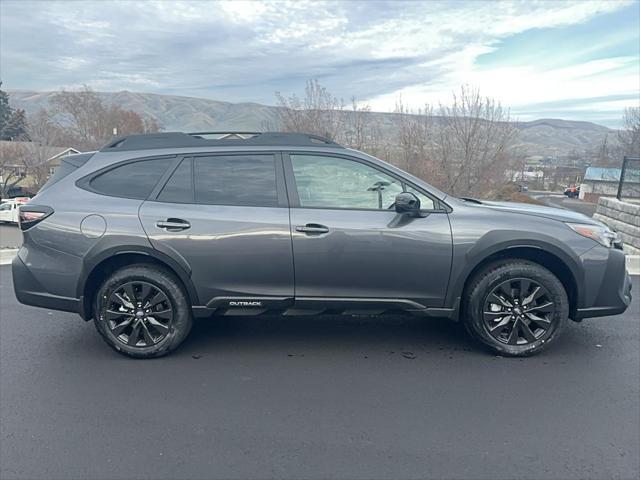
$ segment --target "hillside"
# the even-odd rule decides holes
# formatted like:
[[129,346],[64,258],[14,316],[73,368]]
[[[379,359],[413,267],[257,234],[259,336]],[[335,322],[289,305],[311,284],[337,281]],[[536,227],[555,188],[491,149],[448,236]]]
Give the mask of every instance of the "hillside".
[[[251,103],[235,103],[190,97],[121,91],[123,92],[102,92],[98,94],[109,104],[117,104],[123,108],[133,110],[158,121],[167,130],[191,131],[222,130],[239,130],[258,131],[277,128],[277,107]],[[606,134],[614,131],[603,126],[588,122],[572,121],[556,119],[542,119],[534,121],[514,123],[520,130],[519,143],[531,154],[545,155],[566,154],[574,150],[581,151],[599,148]],[[48,105],[52,92],[16,91],[8,91],[12,107],[25,109],[30,114]],[[390,139],[393,135],[395,114],[391,113],[372,112],[366,115],[372,115],[383,127]]]

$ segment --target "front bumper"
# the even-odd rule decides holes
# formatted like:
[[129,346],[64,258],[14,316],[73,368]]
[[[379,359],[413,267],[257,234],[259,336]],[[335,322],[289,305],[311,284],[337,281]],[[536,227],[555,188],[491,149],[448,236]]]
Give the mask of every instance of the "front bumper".
[[580,320],[584,318],[609,316],[624,313],[632,301],[631,290],[632,286],[630,278],[625,266],[625,254],[619,250],[609,249],[603,272],[598,272],[599,268],[595,267],[589,268],[589,261],[585,261],[585,282],[592,285],[587,286],[588,298],[583,298],[584,307],[578,308],[573,316],[573,320]]

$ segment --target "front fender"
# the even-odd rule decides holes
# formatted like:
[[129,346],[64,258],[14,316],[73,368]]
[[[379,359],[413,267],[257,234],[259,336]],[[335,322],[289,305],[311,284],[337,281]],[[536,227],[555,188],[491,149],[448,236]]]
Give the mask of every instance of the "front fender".
[[478,267],[489,258],[497,257],[501,254],[508,255],[518,249],[538,250],[554,257],[563,264],[570,273],[576,286],[577,305],[583,304],[580,296],[584,290],[584,276],[579,255],[566,244],[552,236],[541,233],[501,229],[488,232],[472,243],[454,244],[454,258],[452,266],[451,282],[448,292],[446,305],[452,306],[460,301],[466,282]]

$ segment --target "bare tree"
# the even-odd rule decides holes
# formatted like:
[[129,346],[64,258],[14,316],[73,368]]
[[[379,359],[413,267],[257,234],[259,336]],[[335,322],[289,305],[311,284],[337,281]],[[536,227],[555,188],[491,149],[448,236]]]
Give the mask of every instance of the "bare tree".
[[455,194],[485,195],[507,180],[505,173],[518,156],[514,146],[518,129],[510,122],[509,113],[494,99],[482,97],[477,89],[464,86],[454,96],[450,105],[441,104],[436,112],[429,104],[415,110],[398,98],[391,125],[383,125],[367,105],[360,108],[354,98],[350,110],[345,111],[342,102],[313,79],[306,83],[305,98],[301,99],[295,95],[288,97],[275,93],[280,107],[279,119],[283,130],[320,134],[347,145],[384,158],[444,190]]
[[116,132],[118,136],[138,133],[158,132],[161,128],[155,120],[144,118],[135,111],[126,110],[114,105],[106,106],[98,94],[86,86],[78,91],[63,91],[54,95],[51,101],[53,109],[51,113],[59,127],[67,133],[65,141],[83,150],[89,150],[97,148],[111,140]]
[[618,140],[622,155],[640,157],[640,107],[630,107],[625,109],[623,120],[623,129],[618,132],[617,139]]
[[51,102],[55,116],[60,127],[68,131],[81,149],[90,149],[98,147],[107,135],[104,124],[105,108],[99,96],[86,85],[83,89],[74,92],[64,91],[57,93],[52,97]]
[[343,102],[332,94],[316,80],[315,79],[306,81],[305,94],[303,100],[294,94],[289,97],[284,96],[279,92],[275,92],[279,108],[278,112],[281,130],[289,132],[300,132],[320,135],[335,140],[344,130],[344,117],[341,113],[344,107]]
[[349,147],[364,151],[369,145],[371,138],[371,133],[369,130],[368,120],[370,117],[371,109],[368,104],[359,107],[355,97],[352,97],[351,104],[351,109],[345,114],[347,115],[345,129],[342,134],[345,138],[345,142]]
[[65,146],[65,133],[61,127],[54,121],[51,112],[45,109],[40,109],[39,111],[30,117],[28,127],[28,134],[32,142],[40,145],[59,146]]
[[366,142],[362,149],[364,151],[374,156],[390,162],[394,161],[393,145],[388,140],[388,136],[381,116],[372,113],[364,118],[366,132]]
[[459,93],[454,94],[451,105],[440,105],[439,114],[438,141],[435,150],[435,159],[441,170],[445,172],[446,182],[444,188],[454,194],[475,195],[488,191],[494,185],[504,182],[504,172],[509,165],[517,132],[517,128],[510,122],[509,113],[503,109],[500,103],[490,98],[482,97],[477,89],[462,85]]
[[2,179],[0,183],[0,194],[3,198],[7,196],[11,190],[19,185],[26,187],[36,192],[45,184],[50,175],[51,166],[49,160],[61,151],[61,147],[44,146],[34,142],[20,142],[16,141],[8,142],[0,142],[0,175]]
[[27,127],[27,137],[30,141],[23,141],[1,142],[0,147],[0,173],[2,177],[0,184],[0,194],[5,198],[12,189],[20,184],[30,183],[26,185],[36,191],[47,181],[50,171],[50,167],[46,161],[56,153],[55,146],[61,145],[64,141],[64,132],[52,120],[49,112],[43,109],[31,117]]
[[394,111],[397,129],[399,154],[398,165],[416,176],[425,177],[432,163],[431,150],[434,144],[434,137],[435,133],[433,119],[433,109],[428,105],[413,111],[403,103],[401,96],[397,101]]
[[26,176],[26,162],[27,154],[25,146],[26,142],[12,141],[2,141],[0,144],[0,198],[6,198],[11,190],[19,184]]

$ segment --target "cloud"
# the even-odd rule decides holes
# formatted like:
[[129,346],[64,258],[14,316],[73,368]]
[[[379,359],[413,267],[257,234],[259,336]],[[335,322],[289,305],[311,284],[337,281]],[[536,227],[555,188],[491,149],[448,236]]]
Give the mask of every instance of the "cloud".
[[[617,51],[639,28],[637,15],[624,36],[620,29],[608,24],[588,46],[583,42],[541,57],[525,46],[545,42],[545,37],[526,38],[534,32],[546,32],[557,45],[557,31],[572,35],[572,28],[637,9],[637,3],[608,1],[503,3],[471,1],[467,2],[323,2],[317,1],[277,2],[229,1],[222,2],[106,1],[39,2],[4,0],[1,5],[0,42],[0,74],[8,89],[50,90],[87,84],[101,90],[132,90],[200,96],[221,100],[274,103],[274,92],[301,92],[305,79],[314,77],[339,96],[369,101],[375,109],[392,110],[399,93],[407,103],[419,104],[446,101],[451,91],[461,84],[470,83],[521,112],[530,111],[527,106],[569,98],[578,99],[637,92],[638,51],[627,43],[624,51]],[[606,108],[592,101],[593,108]]]

